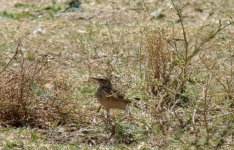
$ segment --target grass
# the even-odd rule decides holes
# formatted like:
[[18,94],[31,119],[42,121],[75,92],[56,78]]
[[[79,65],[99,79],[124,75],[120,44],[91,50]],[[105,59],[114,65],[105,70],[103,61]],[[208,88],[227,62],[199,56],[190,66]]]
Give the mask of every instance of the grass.
[[21,20],[25,18],[35,19],[40,18],[45,18],[50,19],[48,18],[53,18],[55,14],[66,10],[63,8],[55,3],[54,3],[44,6],[39,5],[39,6],[35,4],[21,3],[15,3],[14,5],[14,9],[16,9],[16,11],[9,11],[5,10],[0,12],[0,16],[3,17],[17,20]]
[[[82,1],[85,12],[53,12],[54,17],[50,18],[24,17],[20,20],[16,17],[2,18],[0,26],[0,91],[1,95],[0,108],[0,148],[7,149],[101,149],[233,149],[233,94],[234,90],[233,69],[233,22],[230,18],[234,8],[229,8],[230,3],[219,0],[214,2],[208,1],[204,4],[200,1],[187,3],[177,3],[170,1],[163,3],[155,1],[151,2],[133,1],[129,0],[121,2],[109,3],[113,1]],[[125,92],[127,97],[133,101],[138,107],[130,107],[131,116],[117,110],[113,111],[112,121],[109,125],[105,124],[105,113],[103,109],[97,113],[98,104],[94,97],[94,93],[97,85],[91,81],[89,77],[108,76],[119,90]],[[34,3],[20,3],[12,4],[15,10],[12,14],[5,10],[3,12],[15,15],[25,9],[29,9],[28,13],[33,14],[36,9]],[[163,18],[151,18],[149,14],[161,7]],[[222,8],[211,14],[216,5]],[[41,4],[41,8],[46,8],[51,3]]]

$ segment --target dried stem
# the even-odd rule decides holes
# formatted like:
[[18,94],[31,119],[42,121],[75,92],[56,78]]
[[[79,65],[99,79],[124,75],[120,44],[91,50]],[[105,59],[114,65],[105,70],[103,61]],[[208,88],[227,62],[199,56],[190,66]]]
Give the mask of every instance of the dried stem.
[[206,144],[209,145],[210,135],[209,125],[208,120],[209,107],[209,103],[208,96],[209,86],[211,79],[212,75],[210,73],[206,81],[206,83],[203,88],[203,94],[204,106],[203,113],[204,123],[206,131]]

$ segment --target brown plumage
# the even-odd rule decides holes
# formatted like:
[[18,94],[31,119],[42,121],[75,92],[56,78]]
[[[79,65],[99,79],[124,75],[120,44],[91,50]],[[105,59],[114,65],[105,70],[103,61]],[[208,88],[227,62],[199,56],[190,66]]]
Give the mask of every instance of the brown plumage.
[[124,98],[124,95],[123,95],[119,92],[116,90],[112,88],[112,85],[110,80],[105,78],[91,78],[93,79],[97,81],[98,81],[99,85],[98,90],[97,88],[96,95],[97,99],[102,106],[107,110],[108,116],[109,114],[109,110],[112,109],[117,109],[126,110],[128,106],[131,102],[130,100]]

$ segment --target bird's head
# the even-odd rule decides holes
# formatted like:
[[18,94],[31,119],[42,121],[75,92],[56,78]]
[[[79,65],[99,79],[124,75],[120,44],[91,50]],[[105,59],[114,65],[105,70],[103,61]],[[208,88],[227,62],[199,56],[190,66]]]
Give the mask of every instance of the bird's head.
[[99,86],[104,87],[110,87],[111,89],[112,86],[111,81],[109,79],[105,78],[90,78],[98,82],[99,84]]

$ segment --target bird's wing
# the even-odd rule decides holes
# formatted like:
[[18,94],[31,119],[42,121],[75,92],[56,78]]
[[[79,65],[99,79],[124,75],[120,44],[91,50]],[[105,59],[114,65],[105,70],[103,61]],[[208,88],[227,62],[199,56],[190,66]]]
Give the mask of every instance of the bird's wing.
[[117,90],[116,89],[112,89],[111,92],[111,94],[121,99],[124,99],[125,95],[121,93]]
[[118,91],[114,89],[113,88],[110,92],[110,96],[120,101],[125,101],[123,102],[131,103],[131,101],[125,98],[125,95],[124,95]]

